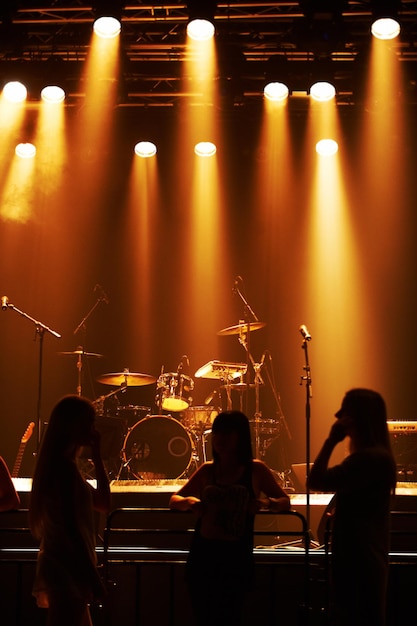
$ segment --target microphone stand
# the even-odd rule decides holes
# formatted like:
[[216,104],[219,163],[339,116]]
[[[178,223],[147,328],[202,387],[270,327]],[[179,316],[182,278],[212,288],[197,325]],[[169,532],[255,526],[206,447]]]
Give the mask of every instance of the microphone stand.
[[13,310],[33,323],[36,328],[36,332],[39,336],[39,362],[38,385],[37,410],[36,414],[37,416],[37,449],[36,451],[38,454],[41,441],[41,409],[42,387],[43,350],[44,331],[48,332],[57,338],[61,338],[61,335],[44,324],[19,309],[11,303],[7,303],[6,307]]
[[302,385],[304,380],[306,387],[306,401],[305,406],[306,428],[306,513],[307,527],[310,533],[310,489],[309,484],[310,462],[310,421],[311,415],[310,400],[312,396],[311,377],[311,373],[308,354],[308,341],[311,337],[308,339],[304,335],[302,346],[301,346],[304,351],[305,357],[305,366],[303,367],[305,375],[301,377],[301,381],[300,385]]

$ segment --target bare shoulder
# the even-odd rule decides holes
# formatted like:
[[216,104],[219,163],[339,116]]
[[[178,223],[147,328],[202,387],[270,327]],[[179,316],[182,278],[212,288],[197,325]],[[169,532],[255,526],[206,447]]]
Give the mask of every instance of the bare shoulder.
[[181,488],[177,493],[182,496],[195,495],[203,489],[205,485],[209,482],[212,475],[212,470],[213,464],[210,460],[199,467],[196,470],[189,479]]
[[265,462],[259,459],[254,459],[253,462],[253,471],[254,475],[263,476],[272,474],[271,470]]

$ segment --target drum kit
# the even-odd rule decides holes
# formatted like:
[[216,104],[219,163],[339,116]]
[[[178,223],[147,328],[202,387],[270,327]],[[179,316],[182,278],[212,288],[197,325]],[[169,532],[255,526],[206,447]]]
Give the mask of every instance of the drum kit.
[[[104,461],[111,480],[159,480],[188,478],[192,471],[211,457],[210,443],[212,423],[221,409],[233,410],[233,392],[238,392],[240,402],[239,410],[243,410],[242,399],[245,394],[254,389],[256,396],[256,406],[255,419],[250,421],[256,456],[261,459],[265,454],[270,442],[277,438],[280,428],[280,420],[264,420],[259,410],[259,387],[264,384],[260,374],[262,364],[252,363],[255,373],[254,383],[245,383],[244,378],[248,371],[248,363],[239,363],[211,360],[195,372],[195,379],[212,379],[218,381],[218,388],[207,398],[202,406],[193,406],[194,380],[183,373],[183,361],[189,357],[182,357],[176,372],[161,373],[158,378],[145,373],[131,372],[127,367],[121,372],[103,374],[96,379],[99,383],[112,387],[110,392],[93,401],[98,415],[97,427],[106,433],[115,432],[112,426],[116,418],[118,424],[116,443],[113,434],[109,445],[102,447]],[[125,392],[129,388],[156,384],[157,414],[152,414],[151,407],[134,405],[120,405],[117,394]],[[260,322],[243,323],[220,330],[217,335],[239,334],[239,341],[244,341],[245,334],[266,326]],[[81,395],[81,378],[82,360],[84,356],[102,357],[96,353],[85,352],[81,346],[74,351],[60,353],[77,356],[78,380],[77,392]],[[107,400],[114,396],[118,404],[106,410]],[[220,406],[215,406],[212,401],[217,394]]]

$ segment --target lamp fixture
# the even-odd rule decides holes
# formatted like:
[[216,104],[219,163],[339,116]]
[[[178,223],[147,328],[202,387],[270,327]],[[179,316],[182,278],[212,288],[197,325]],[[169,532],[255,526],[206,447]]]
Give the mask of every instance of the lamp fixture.
[[187,34],[191,39],[199,41],[205,41],[210,39],[215,35],[214,17],[217,7],[217,2],[213,0],[187,0],[187,8],[189,17],[189,21],[187,25]]
[[98,37],[109,39],[117,37],[121,31],[121,15],[124,2],[117,0],[113,1],[109,0],[95,0],[93,7],[95,18],[93,26],[94,31]]
[[400,4],[398,0],[373,0],[372,5],[372,19],[371,32],[374,37],[381,40],[388,40],[395,39],[400,34],[401,28],[398,18],[398,12]]

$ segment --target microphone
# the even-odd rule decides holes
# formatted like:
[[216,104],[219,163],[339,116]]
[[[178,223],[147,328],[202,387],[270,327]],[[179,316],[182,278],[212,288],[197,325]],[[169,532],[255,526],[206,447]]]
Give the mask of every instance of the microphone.
[[236,276],[234,280],[234,282],[232,290],[233,293],[237,293],[236,292],[238,288],[239,283],[243,283],[243,278],[240,276]]
[[99,292],[99,299],[107,304],[109,304],[109,299],[103,288],[102,288],[100,284],[96,284],[94,288],[94,293]]
[[184,364],[188,367],[189,367],[189,359],[187,355],[183,355],[181,358],[177,368],[177,372],[178,374],[181,370],[182,371]]
[[7,309],[9,304],[9,300],[7,296],[2,296],[1,299],[1,306],[2,310],[3,310]]
[[299,328],[299,330],[303,337],[305,341],[309,341],[311,340],[311,336],[306,326],[307,325],[301,325]]

